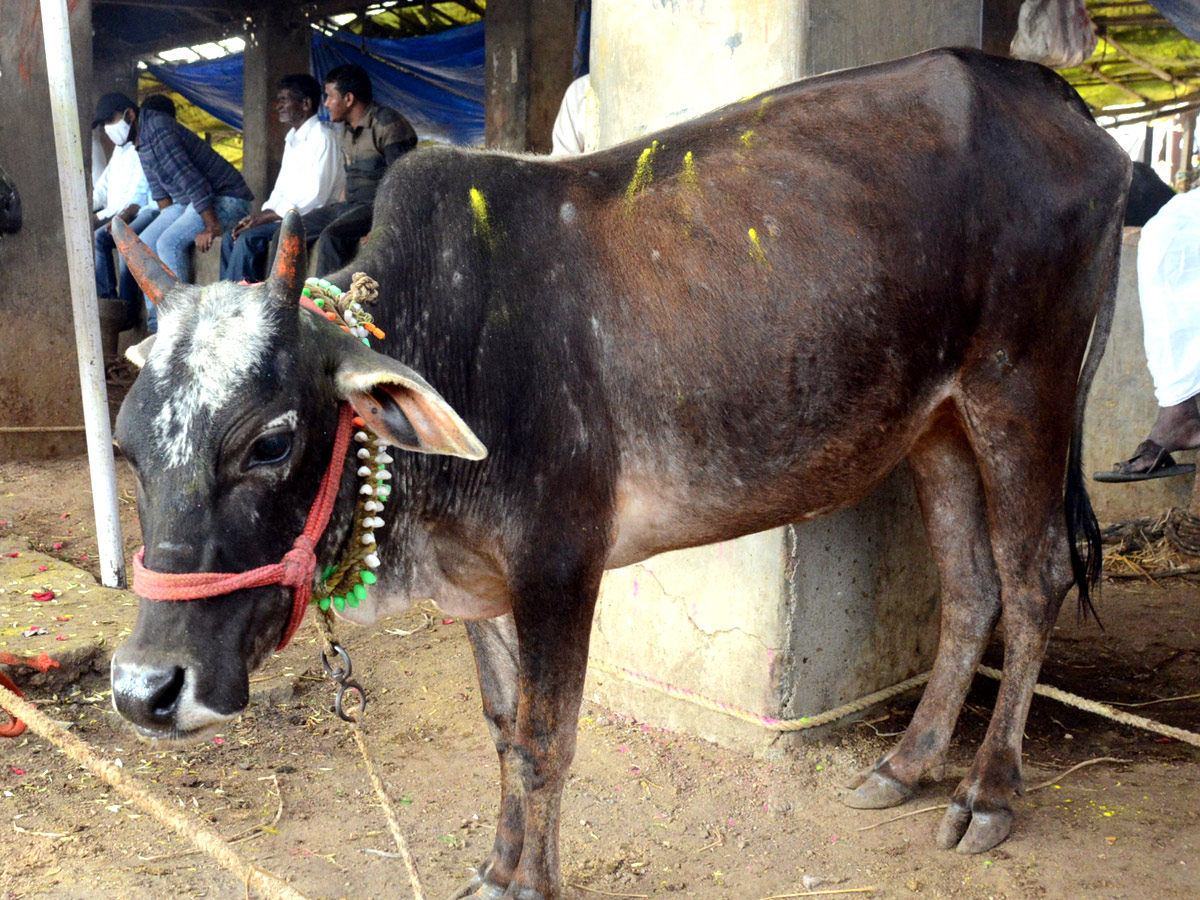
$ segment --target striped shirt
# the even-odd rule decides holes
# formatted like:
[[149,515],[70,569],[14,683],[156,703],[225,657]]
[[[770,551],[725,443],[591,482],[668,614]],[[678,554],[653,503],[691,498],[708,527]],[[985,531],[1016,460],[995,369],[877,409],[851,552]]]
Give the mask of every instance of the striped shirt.
[[179,204],[192,204],[197,212],[202,213],[211,207],[216,196],[229,196],[252,201],[253,195],[238,171],[196,135],[165,113],[144,109],[139,113],[137,142],[138,152],[150,189],[152,200],[159,201],[169,198]]

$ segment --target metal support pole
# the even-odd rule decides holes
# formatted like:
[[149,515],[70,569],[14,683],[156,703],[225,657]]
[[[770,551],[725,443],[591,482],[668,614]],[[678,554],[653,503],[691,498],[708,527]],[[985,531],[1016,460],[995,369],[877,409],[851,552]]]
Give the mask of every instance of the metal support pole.
[[120,525],[114,460],[96,296],[91,221],[85,183],[67,0],[40,0],[66,247],[97,536],[102,584],[112,587],[127,586]]

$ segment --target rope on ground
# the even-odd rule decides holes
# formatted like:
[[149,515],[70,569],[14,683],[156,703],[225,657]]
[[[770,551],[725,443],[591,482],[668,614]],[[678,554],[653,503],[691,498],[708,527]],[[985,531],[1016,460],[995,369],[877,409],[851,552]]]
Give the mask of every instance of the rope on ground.
[[[1200,748],[1200,734],[1164,724],[1151,719],[1122,711],[1105,704],[1077,696],[1053,687],[1038,683],[1034,688],[1035,693],[1074,707],[1120,723],[1166,736]],[[999,681],[1002,676],[1001,671],[981,665],[979,672]]]
[[98,757],[87,743],[63,730],[30,704],[7,689],[0,687],[0,706],[25,723],[36,733],[52,743],[74,761],[105,781],[122,795],[134,802],[160,822],[182,835],[249,886],[273,900],[306,900],[305,896],[279,877],[246,862],[229,847],[225,839],[217,832],[194,822],[148,791],[122,769],[109,761]]
[[[361,724],[357,715],[352,719],[348,719],[351,730],[366,767],[369,779],[378,797],[395,844],[407,871],[415,900],[425,900],[425,896],[419,876],[406,839],[400,828],[394,806],[368,752]],[[325,644],[326,655],[335,656],[334,649],[336,642],[332,629],[332,614],[327,610],[317,609],[314,617]]]
[[903,693],[928,681],[931,673],[923,673],[818,715],[791,719],[779,719],[750,712],[729,704],[714,700],[691,690],[680,688],[590,656],[588,664],[597,669],[619,677],[625,680],[718,712],[758,725],[768,730],[783,732],[796,732],[826,725]]
[[[590,666],[630,682],[726,715],[778,732],[796,732],[832,723],[925,683],[932,673],[926,672],[818,715],[791,719],[777,719],[750,712],[729,704],[714,700],[691,690],[680,688],[596,658],[589,658]],[[1034,688],[1035,693],[1124,724],[1143,729],[1200,747],[1200,735],[1139,716],[1039,683]],[[980,665],[977,672],[996,680],[1002,680],[1002,673],[996,669]]]

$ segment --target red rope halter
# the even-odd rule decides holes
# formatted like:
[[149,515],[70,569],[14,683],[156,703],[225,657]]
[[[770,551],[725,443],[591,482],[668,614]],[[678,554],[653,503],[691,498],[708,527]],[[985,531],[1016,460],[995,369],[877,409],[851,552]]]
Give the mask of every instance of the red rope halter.
[[335,503],[351,435],[353,410],[347,403],[341,406],[332,455],[302,532],[280,562],[239,573],[165,573],[148,570],[143,563],[145,547],[140,548],[133,558],[133,587],[138,596],[157,601],[185,601],[218,596],[249,588],[277,584],[293,588],[293,609],[277,651],[284,649],[302,620],[310,600],[317,563],[315,549],[326,529]]

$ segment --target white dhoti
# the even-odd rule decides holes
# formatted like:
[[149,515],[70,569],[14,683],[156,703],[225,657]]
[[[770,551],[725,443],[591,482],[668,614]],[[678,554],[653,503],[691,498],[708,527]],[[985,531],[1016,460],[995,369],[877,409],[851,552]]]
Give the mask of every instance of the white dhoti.
[[1144,340],[1148,367],[1154,382],[1156,398],[1161,407],[1174,406],[1200,393],[1200,193],[1200,188],[1174,198],[1146,223],[1141,234],[1137,257],[1138,287],[1144,327]]

